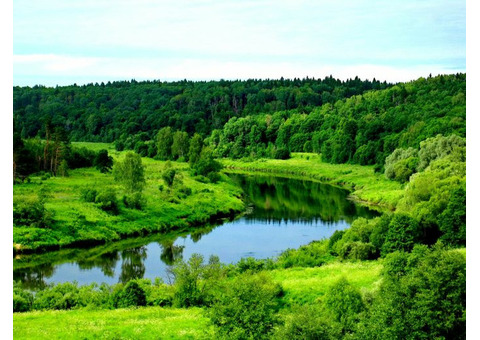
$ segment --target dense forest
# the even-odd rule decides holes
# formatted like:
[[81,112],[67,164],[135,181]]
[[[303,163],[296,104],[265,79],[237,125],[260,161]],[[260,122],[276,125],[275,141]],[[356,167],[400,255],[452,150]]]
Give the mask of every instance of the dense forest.
[[323,79],[296,79],[229,81],[225,80],[204,82],[183,81],[173,82],[163,82],[159,81],[145,82],[130,81],[50,88],[41,86],[29,87],[14,87],[13,94],[14,117],[22,134],[22,138],[45,136],[45,121],[49,120],[55,126],[62,126],[69,134],[73,141],[111,142],[142,132],[147,133],[147,139],[152,139],[160,128],[170,126],[173,130],[185,131],[191,136],[195,131],[205,137],[214,129],[221,129],[230,118],[296,109],[300,112],[309,112],[315,107],[369,91],[382,89],[392,86],[384,82],[355,79],[341,81],[330,77]]

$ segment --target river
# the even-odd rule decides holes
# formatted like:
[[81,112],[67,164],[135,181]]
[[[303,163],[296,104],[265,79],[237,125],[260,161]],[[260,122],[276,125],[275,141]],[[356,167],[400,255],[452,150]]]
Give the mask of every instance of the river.
[[253,257],[259,259],[272,258],[289,248],[297,248],[312,241],[330,237],[337,230],[342,230],[349,227],[353,220],[359,217],[372,218],[379,213],[348,200],[348,191],[328,185],[310,181],[269,176],[255,176],[231,175],[234,181],[243,188],[248,205],[247,212],[241,217],[217,226],[206,226],[190,233],[162,235],[153,235],[146,238],[132,239],[88,249],[68,249],[60,251],[26,256],[14,261],[14,280],[20,281],[25,288],[39,289],[50,283],[76,281],[80,284],[103,283],[112,284],[142,277],[152,279],[159,277],[168,282],[167,268],[177,259],[187,259],[194,253],[199,253],[207,259],[211,255],[218,255],[222,263],[235,263],[243,257]]

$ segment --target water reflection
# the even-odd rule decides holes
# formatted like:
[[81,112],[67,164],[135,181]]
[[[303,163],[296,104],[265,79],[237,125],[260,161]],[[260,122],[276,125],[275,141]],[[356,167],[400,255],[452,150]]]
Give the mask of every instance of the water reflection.
[[144,277],[166,277],[167,267],[173,264],[177,259],[187,258],[194,252],[201,253],[206,258],[213,254],[219,255],[222,262],[237,262],[241,257],[250,256],[262,258],[275,256],[287,248],[295,248],[314,240],[330,236],[335,230],[347,228],[356,217],[373,217],[379,213],[356,205],[347,198],[347,192],[338,188],[314,182],[281,178],[232,175],[233,180],[244,189],[249,208],[243,217],[232,222],[224,223],[221,227],[207,226],[188,232],[165,235],[153,235],[146,238],[132,239],[88,249],[69,249],[43,254],[24,256],[14,260],[14,280],[21,281],[24,287],[31,289],[40,289],[50,282],[77,281],[81,284],[96,282],[116,283]]

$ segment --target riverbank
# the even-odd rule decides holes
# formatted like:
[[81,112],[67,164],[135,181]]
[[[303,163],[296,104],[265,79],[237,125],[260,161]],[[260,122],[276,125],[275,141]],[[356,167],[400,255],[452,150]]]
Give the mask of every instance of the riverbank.
[[[115,182],[112,174],[103,174],[93,168],[71,170],[68,177],[31,177],[30,183],[16,184],[13,188],[14,202],[22,204],[34,204],[41,198],[45,210],[49,219],[48,225],[44,227],[27,226],[13,227],[13,238],[14,254],[49,251],[77,246],[88,247],[128,238],[172,231],[194,230],[198,226],[222,221],[226,218],[230,219],[244,211],[245,207],[242,197],[242,191],[224,174],[217,183],[205,182],[193,177],[190,173],[188,164],[183,162],[171,162],[171,166],[177,173],[174,184],[169,188],[161,177],[165,162],[144,158],[146,185],[143,193],[144,205],[141,210],[128,208],[123,201],[123,188]],[[114,190],[119,213],[114,214],[104,211],[95,203],[86,201],[82,197],[86,191],[94,189],[99,192]]]
[[237,173],[246,174],[265,173],[271,175],[275,175],[300,179],[307,179],[345,188],[350,191],[351,198],[358,203],[373,206],[394,210],[404,191],[403,187],[400,183],[386,179],[384,175],[379,173],[374,172],[373,166],[364,166],[348,164],[331,164],[322,162],[320,155],[312,153],[293,153],[291,158],[286,160],[263,159],[251,161],[224,159],[220,160],[225,167],[224,171],[228,173]]

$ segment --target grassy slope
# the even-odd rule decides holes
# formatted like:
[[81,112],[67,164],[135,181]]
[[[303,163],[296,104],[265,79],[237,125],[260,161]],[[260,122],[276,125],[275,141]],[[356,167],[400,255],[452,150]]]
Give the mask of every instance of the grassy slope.
[[[120,202],[120,214],[115,216],[101,210],[93,203],[84,202],[81,198],[81,191],[86,188],[102,190],[108,187],[115,188],[119,202],[123,194],[123,188],[115,182],[111,174],[102,174],[94,168],[88,168],[72,170],[69,177],[54,177],[43,181],[39,178],[32,178],[31,183],[18,184],[14,186],[14,199],[21,199],[36,196],[43,187],[49,194],[45,207],[54,213],[55,224],[51,229],[22,227],[14,228],[13,241],[17,248],[34,249],[58,246],[62,247],[80,241],[91,243],[116,240],[129,236],[143,235],[164,230],[186,228],[208,222],[212,216],[221,215],[243,211],[244,205],[241,199],[241,190],[232,183],[227,176],[223,175],[222,179],[218,184],[202,183],[194,180],[189,173],[188,164],[172,162],[173,167],[176,168],[183,185],[192,189],[192,195],[169,202],[174,195],[166,189],[159,191],[159,185],[166,186],[161,178],[164,162],[144,158],[143,162],[146,167],[146,186],[143,193],[147,201],[146,208],[142,211],[126,208]],[[112,153],[118,158],[122,154]]]
[[294,153],[291,159],[283,160],[264,159],[252,161],[246,161],[225,159],[221,160],[227,172],[266,172],[279,175],[293,177],[306,178],[319,181],[330,184],[343,187],[351,191],[352,198],[358,201],[362,201],[368,204],[383,206],[393,210],[403,194],[403,186],[397,182],[386,179],[383,174],[374,173],[373,166],[364,166],[348,164],[331,164],[322,162],[321,158],[318,154],[308,153]]

